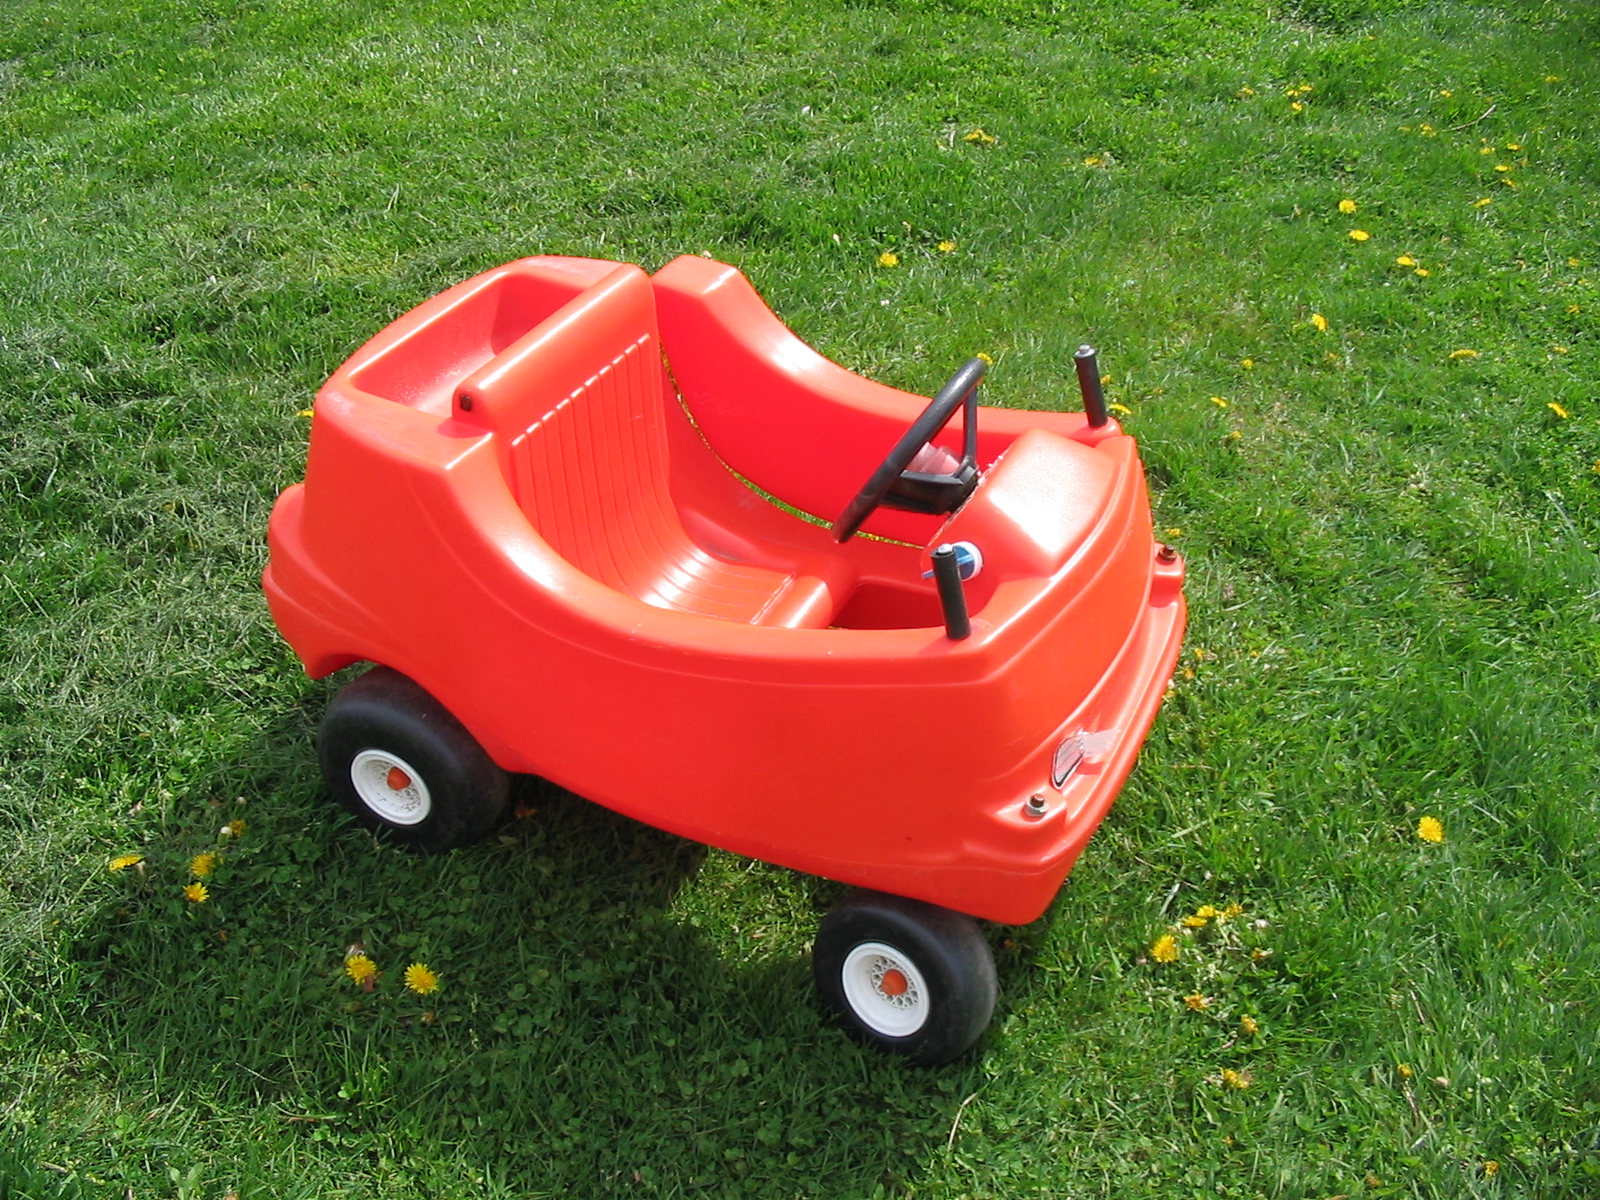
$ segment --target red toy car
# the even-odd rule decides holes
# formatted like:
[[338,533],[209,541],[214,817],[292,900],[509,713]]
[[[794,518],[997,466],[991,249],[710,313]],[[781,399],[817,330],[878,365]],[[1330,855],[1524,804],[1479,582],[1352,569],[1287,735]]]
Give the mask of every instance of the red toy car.
[[973,917],[1018,924],[1041,916],[1124,781],[1164,693],[1185,626],[1181,560],[1155,541],[1136,444],[1106,417],[1090,350],[1079,351],[1087,413],[1035,413],[977,407],[983,360],[971,360],[932,402],[868,381],[818,356],[783,327],[736,268],[683,256],[651,276],[632,264],[536,256],[461,282],[394,322],[343,364],[317,396],[305,483],[286,489],[273,512],[265,587],[277,625],[314,678],[362,660],[378,664],[336,697],[319,733],[319,760],[334,795],[369,826],[429,850],[461,845],[485,833],[503,810],[510,772],[532,773],[637,819],[703,843],[862,887],[824,919],[814,946],[818,988],[861,1036],[927,1064],[950,1059],[978,1038],[996,1001],[993,960]]

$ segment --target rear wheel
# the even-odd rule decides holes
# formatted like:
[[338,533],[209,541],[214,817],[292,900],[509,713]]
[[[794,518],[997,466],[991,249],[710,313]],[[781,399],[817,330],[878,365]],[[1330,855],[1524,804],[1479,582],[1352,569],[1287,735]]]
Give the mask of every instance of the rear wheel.
[[925,1066],[949,1062],[972,1046],[987,1026],[997,998],[997,980],[992,954],[975,920],[962,914],[903,897],[864,891],[849,895],[826,916],[818,932],[812,955],[818,991],[857,1037]]
[[493,826],[505,807],[509,790],[509,774],[496,765],[461,723],[417,683],[389,668],[377,666],[344,688],[329,706],[318,735],[318,757],[324,777],[335,799],[368,828],[398,842],[429,851],[441,851],[476,842]]

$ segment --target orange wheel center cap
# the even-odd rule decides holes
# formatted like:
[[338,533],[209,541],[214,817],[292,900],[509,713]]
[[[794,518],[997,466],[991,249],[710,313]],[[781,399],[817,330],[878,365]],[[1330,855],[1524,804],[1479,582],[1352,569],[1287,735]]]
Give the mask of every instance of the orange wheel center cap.
[[386,778],[387,786],[394,791],[400,791],[410,786],[412,781],[405,771],[397,766],[390,768]]
[[890,968],[884,972],[879,987],[883,994],[892,997],[897,997],[907,992],[909,985],[905,974],[898,969]]

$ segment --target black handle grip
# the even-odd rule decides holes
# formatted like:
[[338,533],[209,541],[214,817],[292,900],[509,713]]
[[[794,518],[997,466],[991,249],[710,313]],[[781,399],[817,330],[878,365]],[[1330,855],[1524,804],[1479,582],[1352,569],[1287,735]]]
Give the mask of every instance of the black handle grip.
[[1109,419],[1099,371],[1096,350],[1091,345],[1081,345],[1075,355],[1077,374],[1084,407],[1091,428],[1100,428],[1107,424]]
[[931,552],[932,567],[940,598],[948,639],[962,640],[970,636],[971,626],[956,551],[953,545],[945,542]]

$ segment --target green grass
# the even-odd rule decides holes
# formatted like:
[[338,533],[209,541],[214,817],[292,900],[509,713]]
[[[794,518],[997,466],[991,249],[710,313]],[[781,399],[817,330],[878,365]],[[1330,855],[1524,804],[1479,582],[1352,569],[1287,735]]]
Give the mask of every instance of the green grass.
[[[1600,1188],[1600,740],[1600,403],[1597,10],[1581,5],[1215,0],[678,3],[16,3],[0,23],[0,1197],[247,1196],[1592,1197]],[[1190,650],[1134,777],[1046,920],[994,933],[1003,993],[993,1029],[967,1061],[918,1072],[852,1045],[815,1010],[806,947],[836,887],[683,843],[529,782],[522,816],[479,849],[427,860],[375,844],[324,803],[311,737],[331,687],[306,681],[272,629],[256,585],[270,501],[302,469],[308,397],[382,323],[469,273],[535,251],[663,262],[699,250],[738,264],[801,336],[853,370],[927,393],[973,351],[993,354],[991,403],[1070,405],[1073,346],[1094,340],[1150,470],[1159,525],[1189,556]],[[203,907],[182,900],[187,861],[242,817]],[[1152,942],[1204,903],[1244,913],[1181,938],[1177,963],[1150,962]],[[356,941],[385,971],[370,995],[340,974]],[[413,959],[441,972],[437,997],[407,1000],[398,981]],[[1441,845],[1414,836],[1424,814],[1444,822]]]

